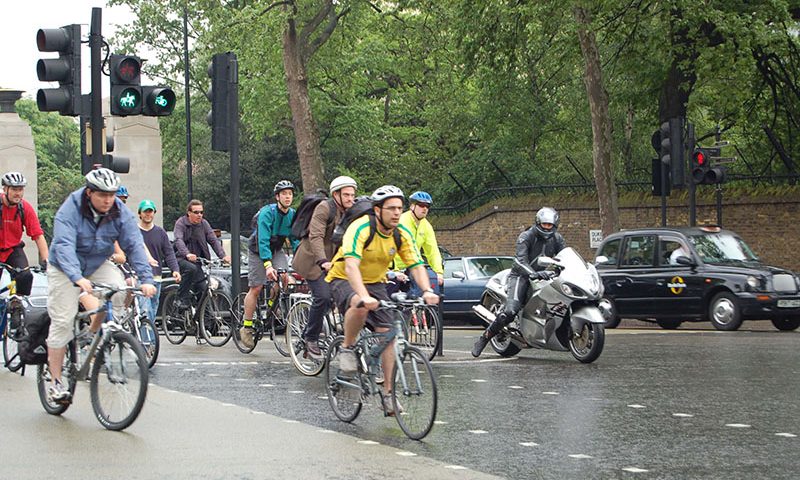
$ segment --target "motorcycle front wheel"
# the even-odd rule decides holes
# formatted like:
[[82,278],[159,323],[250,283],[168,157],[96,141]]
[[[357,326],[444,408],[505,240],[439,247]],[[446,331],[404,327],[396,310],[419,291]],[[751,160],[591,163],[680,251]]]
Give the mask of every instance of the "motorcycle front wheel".
[[605,332],[602,324],[591,323],[587,322],[582,325],[580,331],[570,333],[569,348],[573,356],[582,363],[590,363],[596,360],[602,352],[604,345]]

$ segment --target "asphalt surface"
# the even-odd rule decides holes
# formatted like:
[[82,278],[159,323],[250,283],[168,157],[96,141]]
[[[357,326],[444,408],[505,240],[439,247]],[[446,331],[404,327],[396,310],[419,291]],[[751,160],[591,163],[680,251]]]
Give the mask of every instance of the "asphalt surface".
[[[682,329],[625,328],[608,331],[604,353],[591,365],[579,364],[569,353],[526,350],[513,359],[501,359],[489,349],[477,362],[467,353],[478,331],[446,330],[444,356],[433,362],[439,385],[438,423],[423,442],[408,441],[392,418],[384,418],[376,405],[368,405],[351,425],[336,420],[326,400],[322,377],[302,377],[267,341],[249,355],[241,355],[232,344],[218,349],[188,342],[177,347],[164,342],[158,363],[152,372],[153,387],[141,418],[124,434],[105,432],[91,416],[87,389],[78,392],[78,402],[60,420],[43,413],[31,381],[0,373],[2,404],[24,405],[25,416],[1,414],[3,430],[14,438],[24,432],[25,444],[36,445],[38,435],[47,433],[52,449],[64,435],[98,440],[119,456],[117,448],[146,455],[165,455],[165,478],[190,471],[192,478],[286,478],[279,473],[315,471],[314,478],[415,478],[480,477],[483,473],[508,478],[798,478],[800,470],[800,442],[798,351],[800,332],[775,332],[768,323],[747,323],[740,332]],[[20,382],[31,382],[6,402],[7,384],[18,387]],[[255,466],[276,463],[291,470],[265,470]],[[97,463],[86,457],[78,466]],[[367,448],[358,440],[378,443]],[[390,459],[402,467],[383,465]],[[321,468],[344,466],[334,472]],[[242,450],[251,452],[242,462]]]

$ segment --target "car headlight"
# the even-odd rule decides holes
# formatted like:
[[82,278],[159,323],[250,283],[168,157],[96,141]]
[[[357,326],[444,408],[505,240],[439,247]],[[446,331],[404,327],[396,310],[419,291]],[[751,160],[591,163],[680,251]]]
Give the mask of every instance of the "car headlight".
[[754,276],[748,276],[747,279],[747,283],[752,289],[756,289],[760,286],[760,281]]

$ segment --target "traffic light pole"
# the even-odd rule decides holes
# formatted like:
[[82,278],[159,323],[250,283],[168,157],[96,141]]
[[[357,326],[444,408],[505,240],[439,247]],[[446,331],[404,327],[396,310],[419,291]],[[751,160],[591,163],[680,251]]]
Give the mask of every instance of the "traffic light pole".
[[[696,187],[695,183],[690,174],[689,183],[689,226],[696,226]],[[685,156],[690,159],[691,153],[694,149],[695,143],[695,137],[694,124],[688,122],[687,127],[687,134],[688,154]]]
[[240,261],[241,257],[240,246],[240,180],[239,157],[239,114],[238,105],[239,101],[238,90],[238,61],[235,53],[229,53],[228,71],[230,88],[228,90],[228,111],[230,139],[229,143],[230,149],[230,157],[231,179],[230,187],[231,193],[231,246],[232,288],[235,295],[240,293]]
[[91,74],[91,112],[90,116],[92,153],[91,157],[93,165],[102,165],[103,161],[102,140],[104,134],[103,130],[104,122],[102,114],[101,52],[102,48],[101,22],[102,14],[102,9],[95,7],[92,11],[89,40],[90,50]]

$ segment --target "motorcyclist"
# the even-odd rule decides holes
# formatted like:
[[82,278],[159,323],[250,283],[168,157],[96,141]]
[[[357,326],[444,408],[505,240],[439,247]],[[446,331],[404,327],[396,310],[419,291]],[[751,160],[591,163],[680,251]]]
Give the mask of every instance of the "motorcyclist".
[[[520,263],[530,266],[535,272],[531,279],[551,279],[551,272],[546,272],[536,263],[539,256],[553,257],[567,246],[562,235],[557,232],[559,221],[559,215],[555,209],[548,207],[543,207],[536,213],[534,225],[519,236],[516,243],[516,260]],[[516,262],[508,276],[506,286],[508,294],[504,311],[500,313],[492,323],[479,337],[473,346],[472,353],[473,357],[479,357],[491,339],[507,325],[513,321],[527,297],[529,287],[528,274]]]

